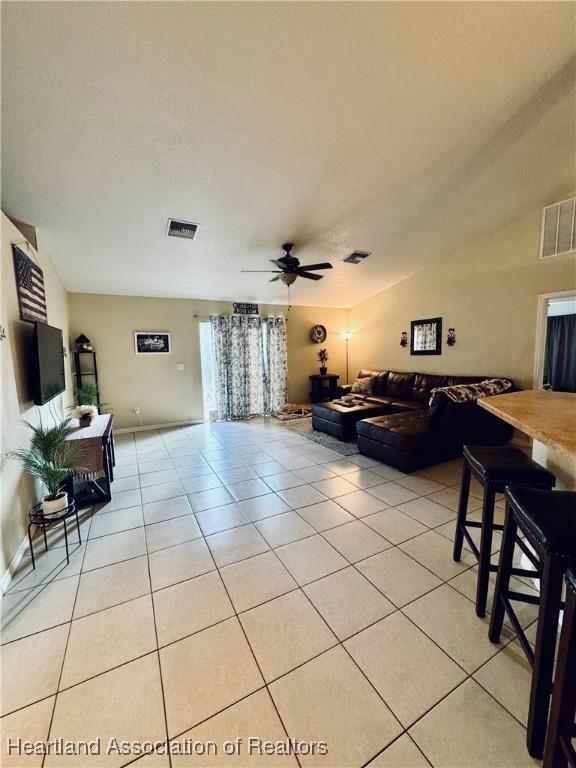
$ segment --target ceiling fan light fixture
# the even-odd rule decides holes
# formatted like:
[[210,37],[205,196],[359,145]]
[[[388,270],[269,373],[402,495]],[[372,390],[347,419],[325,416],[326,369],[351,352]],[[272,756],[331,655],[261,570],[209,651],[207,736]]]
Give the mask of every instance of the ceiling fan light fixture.
[[284,273],[280,275],[280,279],[284,284],[288,286],[293,284],[297,278],[297,274],[295,273]]

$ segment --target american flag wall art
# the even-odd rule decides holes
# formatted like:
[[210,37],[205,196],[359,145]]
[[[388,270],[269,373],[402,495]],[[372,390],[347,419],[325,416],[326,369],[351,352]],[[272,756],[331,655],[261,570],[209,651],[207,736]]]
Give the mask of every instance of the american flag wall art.
[[16,245],[12,245],[18,298],[21,320],[32,322],[47,322],[47,311],[42,268],[37,265]]

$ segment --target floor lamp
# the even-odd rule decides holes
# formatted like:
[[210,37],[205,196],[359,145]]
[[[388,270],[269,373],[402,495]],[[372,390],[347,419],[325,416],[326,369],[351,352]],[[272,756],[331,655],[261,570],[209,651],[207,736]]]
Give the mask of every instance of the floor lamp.
[[353,333],[349,332],[342,333],[342,337],[345,341],[346,345],[346,384],[349,384],[349,365],[348,346],[348,342],[352,337]]

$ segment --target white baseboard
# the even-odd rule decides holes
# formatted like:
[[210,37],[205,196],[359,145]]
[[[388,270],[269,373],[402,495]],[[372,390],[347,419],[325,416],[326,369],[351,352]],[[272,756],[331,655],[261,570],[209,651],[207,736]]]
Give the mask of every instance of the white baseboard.
[[194,425],[206,423],[207,420],[203,419],[197,419],[193,420],[188,420],[176,422],[171,422],[142,426],[126,427],[124,428],[114,429],[114,434],[120,434],[146,431],[176,427]]
[[28,537],[26,536],[22,540],[10,562],[0,581],[0,590],[3,594],[7,591],[13,576],[17,570],[28,546]]

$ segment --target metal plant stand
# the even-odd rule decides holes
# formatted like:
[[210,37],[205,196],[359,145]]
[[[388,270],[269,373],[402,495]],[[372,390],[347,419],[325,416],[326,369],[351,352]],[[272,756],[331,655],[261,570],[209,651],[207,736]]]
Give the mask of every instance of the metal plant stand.
[[82,543],[81,538],[78,515],[74,499],[71,499],[66,508],[53,515],[45,516],[43,512],[41,503],[35,505],[29,514],[28,536],[33,568],[35,569],[35,560],[31,530],[34,525],[42,528],[45,546],[45,550],[48,551],[48,544],[46,532],[46,528],[55,525],[62,523],[64,527],[64,533],[67,562],[69,565],[69,548],[68,541],[67,522],[70,518],[75,517],[79,544]]

